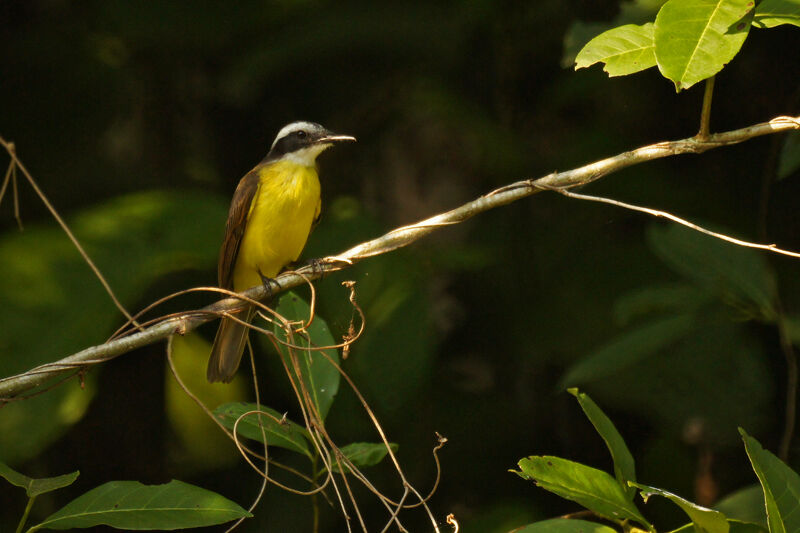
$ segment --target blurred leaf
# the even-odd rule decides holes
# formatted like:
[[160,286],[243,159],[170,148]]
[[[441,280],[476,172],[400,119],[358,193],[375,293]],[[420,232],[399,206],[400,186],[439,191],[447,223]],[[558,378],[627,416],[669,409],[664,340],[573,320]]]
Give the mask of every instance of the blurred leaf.
[[[727,520],[729,528],[728,533],[767,533],[766,528],[761,526],[758,524],[751,523],[730,519]],[[696,530],[694,524],[690,523],[670,532],[671,533],[704,533],[700,530]]]
[[716,74],[737,54],[748,34],[753,13],[753,0],[668,0],[660,10],[655,21],[655,55],[661,74],[674,82],[677,91],[685,89]]
[[628,324],[638,317],[664,311],[680,313],[686,311],[694,311],[710,302],[713,296],[709,291],[689,284],[679,283],[681,284],[657,285],[646,287],[624,294],[617,299],[614,306],[614,313],[616,321],[622,325]]
[[739,431],[742,436],[748,456],[762,486],[765,498],[767,519],[770,533],[783,533],[800,531],[800,476],[776,456],[763,448],[757,440],[747,434],[741,427]]
[[29,398],[24,401],[10,402],[3,407],[0,419],[0,459],[13,464],[35,456],[60,437],[72,425],[79,421],[85,413],[96,392],[97,375],[84,377],[82,385],[77,382],[67,383],[44,394]]
[[692,426],[709,443],[731,445],[737,440],[731,430],[736,424],[745,423],[760,427],[765,423],[764,412],[770,412],[775,389],[761,344],[754,341],[746,328],[731,322],[726,317],[697,317],[696,328],[678,342],[658,352],[655,356],[642,359],[605,379],[592,381],[587,390],[598,403],[637,414],[648,420],[662,433],[680,434]]
[[177,480],[161,485],[146,485],[132,481],[113,481],[100,486],[77,498],[39,524],[33,527],[31,531],[42,529],[62,529],[83,528],[106,525],[119,529],[138,530],[170,530],[215,525],[252,515],[235,503],[218,494]]
[[[346,457],[358,468],[373,466],[379,463],[389,453],[384,443],[362,443],[352,443],[340,448],[340,452]],[[341,473],[342,470],[337,462],[334,460],[331,465],[334,472]],[[397,443],[390,443],[391,450],[396,453],[399,447]],[[350,472],[349,465],[343,464],[345,471]]]
[[[178,441],[171,451],[172,459],[182,466],[193,471],[219,468],[237,463],[242,458],[229,438],[180,386],[167,368],[164,378],[165,404],[167,418]],[[171,341],[173,362],[180,377],[189,390],[206,405],[215,406],[231,402],[240,401],[246,397],[246,380],[241,373],[236,375],[230,383],[209,383],[206,377],[206,367],[212,345],[196,332],[191,332],[183,336],[174,335]]]
[[616,530],[603,524],[581,520],[577,520],[560,518],[556,518],[530,524],[521,528],[515,529],[508,533],[616,533]]
[[759,28],[769,28],[784,24],[788,24],[800,26],[800,0],[764,0],[757,5],[754,18],[753,25]]
[[[778,164],[777,177],[780,179],[785,178],[795,173],[800,167],[800,132],[794,131],[790,131],[786,136],[781,150]],[[798,6],[800,6],[800,0],[798,0]]]
[[800,346],[800,316],[788,316],[782,315],[780,319],[781,320],[781,324],[790,342],[796,346]]
[[[123,320],[106,293],[62,231],[53,224],[27,226],[24,232],[13,231],[0,235],[0,300],[5,303],[0,308],[0,352],[13,353],[15,357],[0,357],[0,376],[14,375],[45,362],[52,361],[104,340]],[[124,304],[129,306],[140,298],[144,290],[164,275],[192,268],[204,270],[216,262],[218,240],[209,236],[219,235],[225,219],[226,207],[216,196],[194,193],[146,192],[120,197],[84,210],[66,220]],[[36,455],[82,417],[95,391],[93,376],[87,376],[85,391],[70,383],[26,401],[6,404],[0,417],[0,455],[10,464]]]
[[614,28],[605,32],[591,40],[577,55],[575,61],[575,69],[585,68],[598,62],[605,63],[603,70],[608,73],[610,77],[627,75],[647,69],[656,65],[653,38],[653,23],[648,23],[643,25],[630,24]]
[[650,247],[663,261],[675,271],[692,280],[702,288],[706,288],[721,294],[723,300],[736,306],[753,317],[768,321],[774,320],[777,315],[774,305],[777,292],[775,277],[762,253],[713,238],[677,225],[654,225],[649,228],[647,236]]
[[727,520],[724,514],[720,512],[700,506],[668,491],[650,486],[634,483],[630,484],[639,489],[645,502],[647,502],[650,496],[657,495],[667,498],[683,510],[689,517],[696,528],[703,533],[728,533],[729,527]]
[[[427,58],[432,61],[444,61],[460,52],[462,44],[469,34],[470,29],[483,13],[479,4],[464,5],[457,12],[435,4],[424,3],[413,5],[376,4],[368,11],[357,5],[351,6],[343,5],[334,10],[316,9],[286,20],[274,19],[270,32],[272,39],[256,40],[233,59],[232,64],[219,78],[225,82],[222,96],[230,103],[241,105],[253,104],[257,97],[272,83],[299,61],[311,66],[316,62],[329,63],[356,50],[368,49],[383,54],[416,57],[429,51],[429,46],[435,46],[438,53]],[[303,39],[296,39],[297,34],[305,35]]]
[[635,466],[634,459],[625,442],[610,419],[606,415],[587,394],[579,392],[577,388],[572,388],[567,391],[575,396],[584,412],[605,442],[611,454],[613,460],[616,479],[627,494],[629,500],[633,500],[636,490],[627,483],[631,481],[636,481]]
[[564,377],[559,382],[562,387],[579,385],[604,379],[644,359],[656,356],[660,350],[667,348],[684,337],[697,326],[694,315],[681,314],[658,319],[639,326],[621,334],[600,349],[594,351],[571,366]]
[[524,479],[533,480],[539,486],[562,497],[576,502],[599,515],[615,521],[631,519],[649,527],[651,527],[632,502],[628,500],[626,493],[613,477],[603,471],[578,463],[557,457],[549,456],[531,456],[518,462],[521,471],[515,473]]
[[214,411],[215,416],[229,429],[233,429],[237,419],[246,413],[254,411],[259,411],[266,414],[260,417],[262,425],[259,425],[259,414],[250,414],[239,422],[237,432],[241,435],[259,442],[263,443],[265,434],[268,446],[277,446],[297,452],[312,458],[312,454],[309,447],[306,429],[292,421],[284,418],[284,416],[273,409],[251,403],[230,403],[217,407]]
[[540,514],[530,502],[521,498],[510,499],[505,498],[491,502],[481,508],[481,512],[459,517],[460,531],[472,531],[488,533],[509,533],[516,528],[521,524],[527,524],[539,519],[544,519],[544,515]]
[[715,508],[723,513],[730,518],[744,522],[754,523],[766,527],[767,523],[765,508],[765,502],[763,490],[759,484],[755,484],[748,487],[743,488],[723,498],[716,503]]
[[13,470],[4,463],[0,462],[0,476],[13,485],[26,489],[27,496],[30,498],[71,485],[79,475],[78,471],[63,475],[54,477],[37,479],[31,478]]
[[[290,371],[292,379],[300,391],[300,385],[297,381],[296,371],[299,371],[307,390],[318,410],[320,417],[324,420],[332,404],[339,387],[340,375],[336,365],[340,362],[338,349],[320,350],[316,348],[338,344],[332,336],[325,320],[316,315],[307,330],[307,334],[294,334],[293,339],[288,339],[285,330],[276,322],[274,326],[274,332],[278,340],[299,346],[301,348],[291,350],[283,344],[279,344],[281,355]],[[289,292],[280,297],[276,312],[290,321],[307,321],[310,316],[310,306],[294,292]],[[292,353],[297,359],[299,368],[295,371],[292,359]]]

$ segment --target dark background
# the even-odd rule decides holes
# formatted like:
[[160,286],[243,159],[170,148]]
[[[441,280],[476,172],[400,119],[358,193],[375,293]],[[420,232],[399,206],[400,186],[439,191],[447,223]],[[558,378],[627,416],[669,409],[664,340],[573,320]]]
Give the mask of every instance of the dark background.
[[[0,3],[0,135],[16,143],[18,154],[61,214],[66,217],[130,310],[138,310],[161,296],[194,286],[215,284],[216,256],[229,199],[239,178],[264,156],[278,128],[295,119],[313,120],[360,141],[322,156],[323,218],[303,254],[307,258],[336,253],[387,230],[441,212],[506,183],[580,165],[648,143],[694,135],[698,125],[703,84],[679,94],[656,70],[610,80],[597,66],[576,72],[561,65],[568,33],[575,22],[610,23],[619,12],[618,3],[581,1],[376,3],[364,1],[185,2],[35,1]],[[500,531],[578,509],[508,472],[522,456],[551,453],[610,470],[608,453],[560,381],[569,367],[626,330],[617,312],[620,296],[650,287],[687,282],[654,251],[653,235],[666,225],[618,208],[539,194],[318,282],[321,314],[341,336],[351,317],[341,279],[356,279],[368,329],[345,365],[399,449],[406,475],[424,494],[436,475],[430,454],[436,430],[450,440],[441,452],[442,478],[431,505],[438,519],[453,511],[466,531]],[[774,451],[783,429],[785,365],[775,328],[718,295],[713,323],[680,349],[666,349],[582,387],[608,412],[634,451],[640,480],[706,503],[755,481],[735,427],[741,425]],[[174,477],[221,493],[247,507],[258,491],[259,479],[224,444],[208,453],[198,409],[175,410],[161,344],[128,354],[89,372],[85,392],[74,381],[36,400],[0,409],[0,456],[26,474],[43,477],[81,470],[74,486],[37,500],[29,525],[96,485],[121,478],[161,484]],[[9,195],[0,203],[0,375],[11,375],[105,340],[123,321],[26,183],[19,184],[24,233],[18,232]],[[660,208],[751,239],[799,249],[798,177],[774,181],[783,137],[771,136],[695,156],[682,156],[641,165],[604,178],[583,191]],[[799,32],[787,26],[768,31],[753,29],[741,52],[717,78],[711,129],[733,129],[798,111]],[[310,531],[311,502],[271,486],[243,531]],[[327,424],[338,443],[378,440],[361,408],[343,386]],[[759,259],[775,281],[784,313],[797,317],[800,304],[797,262],[773,255]],[[263,349],[262,401],[282,412],[297,413],[273,354]],[[21,490],[0,483],[0,531],[12,530],[26,504]],[[393,471],[386,464],[366,472],[393,497],[401,493]],[[373,529],[387,519],[381,505],[364,491],[358,498]],[[649,517],[677,527],[684,518],[654,501],[645,508]],[[214,300],[210,295],[193,295],[159,308],[160,312],[199,307]],[[342,531],[345,525],[336,510],[323,503],[323,531]],[[412,532],[429,529],[422,514],[410,510],[403,520]]]

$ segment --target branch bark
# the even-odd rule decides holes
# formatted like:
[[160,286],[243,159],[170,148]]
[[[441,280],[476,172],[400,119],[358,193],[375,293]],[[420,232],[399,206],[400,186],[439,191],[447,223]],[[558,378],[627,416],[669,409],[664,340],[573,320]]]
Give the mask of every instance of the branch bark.
[[[279,286],[271,291],[272,295],[317,279],[326,273],[342,270],[359,261],[406,246],[438,229],[462,222],[478,214],[510,203],[548,189],[569,188],[587,184],[606,175],[636,164],[675,155],[690,153],[701,153],[707,150],[738,143],[760,136],[800,129],[800,117],[779,116],[770,121],[726,132],[652,144],[564,172],[555,172],[537,179],[522,180],[497,189],[457,208],[410,225],[397,228],[380,237],[357,245],[337,255],[325,258],[318,264],[280,275],[276,280]],[[46,382],[57,375],[111,359],[140,347],[165,339],[174,334],[184,334],[217,317],[220,313],[232,311],[242,307],[241,299],[226,298],[197,311],[163,320],[130,335],[88,348],[53,363],[46,364],[19,375],[0,379],[0,404]],[[264,287],[253,287],[242,294],[249,298],[259,301],[267,296]]]

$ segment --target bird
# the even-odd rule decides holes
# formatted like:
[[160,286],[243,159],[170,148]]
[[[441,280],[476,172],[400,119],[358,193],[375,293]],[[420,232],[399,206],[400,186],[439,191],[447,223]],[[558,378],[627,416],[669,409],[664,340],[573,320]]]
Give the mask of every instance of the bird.
[[[356,141],[355,137],[333,133],[317,123],[297,121],[284,126],[277,134],[266,157],[240,180],[232,198],[218,261],[218,283],[221,288],[238,292],[263,283],[267,284],[287,265],[297,260],[313,227],[320,216],[321,204],[321,190],[316,159],[325,150],[336,144]],[[238,369],[250,328],[234,319],[222,317],[212,348],[207,370],[208,382],[230,382]],[[249,323],[255,313],[253,305],[231,314],[245,323]]]

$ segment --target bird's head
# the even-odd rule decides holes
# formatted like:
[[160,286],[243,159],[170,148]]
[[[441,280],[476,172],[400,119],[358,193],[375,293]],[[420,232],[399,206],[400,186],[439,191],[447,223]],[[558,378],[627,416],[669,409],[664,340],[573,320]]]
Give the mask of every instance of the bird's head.
[[334,134],[319,124],[309,122],[299,121],[288,124],[279,131],[267,156],[268,160],[288,159],[305,166],[313,166],[318,155],[326,149],[337,143],[357,141],[354,136]]

